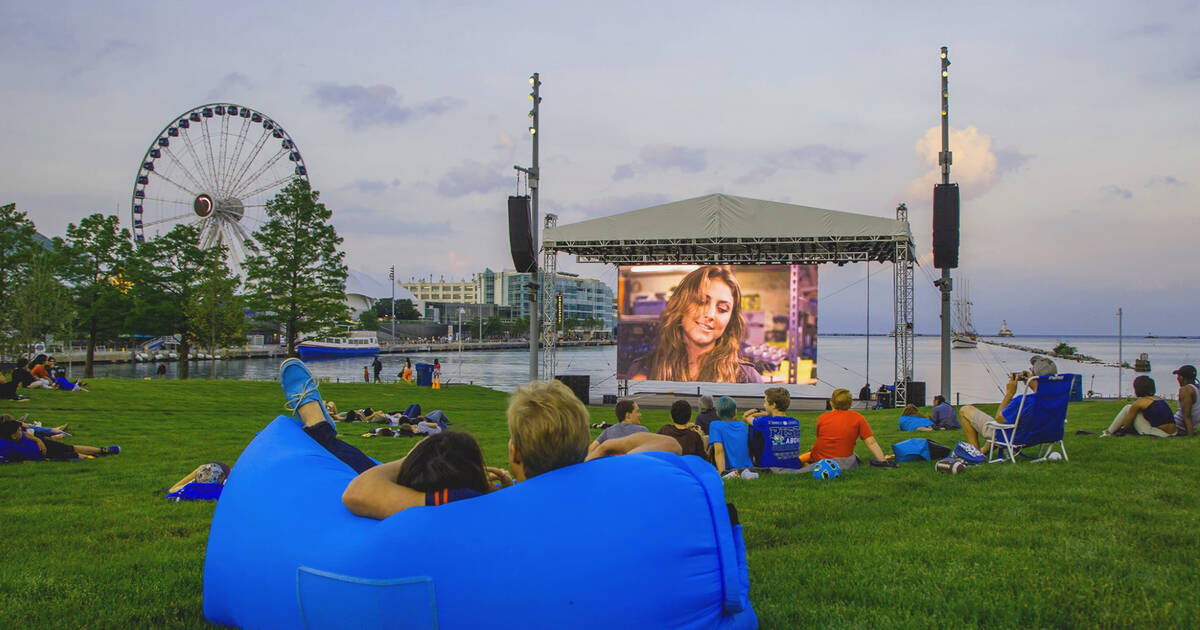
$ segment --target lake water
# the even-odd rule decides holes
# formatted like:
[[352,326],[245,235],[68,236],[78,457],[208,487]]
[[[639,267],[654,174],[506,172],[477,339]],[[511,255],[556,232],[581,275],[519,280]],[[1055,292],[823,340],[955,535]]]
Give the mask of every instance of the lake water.
[[[817,385],[788,387],[795,396],[825,396],[841,386],[856,393],[868,380],[874,390],[882,382],[893,382],[894,339],[884,336],[870,337],[870,379],[867,375],[865,336],[825,336],[818,341]],[[384,379],[394,380],[406,356],[414,360],[431,362],[436,356],[443,363],[443,382],[473,383],[509,392],[528,379],[528,353],[518,350],[452,352],[439,354],[381,355]],[[1007,373],[1028,368],[1030,353],[980,342],[978,349],[952,351],[952,390],[961,403],[999,401]],[[1178,387],[1171,371],[1184,364],[1200,364],[1200,339],[1156,338],[1124,338],[1122,357],[1131,364],[1140,352],[1148,354],[1160,395],[1175,397]],[[617,393],[616,346],[559,349],[557,374],[587,374],[590,378],[593,398]],[[1049,350],[1061,340],[1075,346],[1078,352],[1114,364],[1118,356],[1118,338],[1098,336],[1024,336],[1005,339],[985,338],[1006,343]],[[927,403],[940,388],[940,338],[923,336],[914,339],[914,380],[926,382]],[[1056,359],[1059,371],[1083,374],[1083,390],[1091,390],[1110,398],[1118,394],[1118,370],[1114,367]],[[216,378],[231,379],[275,380],[278,374],[279,359],[216,361]],[[362,382],[362,370],[370,359],[350,358],[309,362],[310,368],[317,376],[343,382]],[[141,378],[154,375],[155,363],[127,364],[96,365],[97,377]],[[655,382],[630,382],[630,392],[696,392],[698,384]],[[762,391],[761,384],[699,385],[702,393],[755,395]],[[206,361],[192,363],[191,378],[209,378],[213,365]],[[1135,373],[1128,369],[1122,372],[1121,394],[1129,394]],[[178,363],[167,363],[168,378],[177,378]]]

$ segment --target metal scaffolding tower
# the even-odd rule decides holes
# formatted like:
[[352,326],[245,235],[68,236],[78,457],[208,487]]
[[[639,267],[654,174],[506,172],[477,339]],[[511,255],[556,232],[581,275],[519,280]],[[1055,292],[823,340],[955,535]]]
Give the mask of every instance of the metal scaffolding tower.
[[[541,326],[541,379],[552,380],[556,375],[556,345],[558,334],[558,310],[561,305],[559,294],[557,270],[557,250],[550,248],[543,248],[542,279],[540,302]],[[544,229],[557,227],[557,214],[547,213],[544,218]]]
[[[894,265],[894,300],[895,312],[894,316],[895,328],[894,332],[895,352],[895,403],[899,408],[908,403],[908,388],[913,378],[914,368],[914,264],[911,240],[904,239],[896,242]],[[908,211],[905,204],[900,204],[896,210],[896,220],[906,223]]]

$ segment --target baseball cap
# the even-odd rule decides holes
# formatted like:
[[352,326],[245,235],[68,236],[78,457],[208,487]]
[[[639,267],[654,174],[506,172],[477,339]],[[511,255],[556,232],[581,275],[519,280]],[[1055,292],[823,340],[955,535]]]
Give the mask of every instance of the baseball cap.
[[1042,356],[1033,356],[1030,361],[1032,368],[1032,373],[1036,376],[1041,376],[1057,374],[1057,368],[1055,363],[1049,358]]
[[1196,380],[1197,376],[1197,368],[1192,365],[1184,365],[1172,372],[1173,374],[1180,375],[1189,380]]

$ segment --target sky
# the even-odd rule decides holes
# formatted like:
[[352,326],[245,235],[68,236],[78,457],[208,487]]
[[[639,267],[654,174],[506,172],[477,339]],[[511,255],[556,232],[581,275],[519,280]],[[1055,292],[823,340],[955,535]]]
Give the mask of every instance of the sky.
[[[530,164],[528,75],[540,72],[541,212],[557,213],[560,225],[716,192],[885,217],[905,202],[921,264],[916,273],[916,331],[937,333],[940,307],[931,255],[932,191],[940,142],[940,46],[950,49],[951,180],[960,183],[963,201],[959,279],[968,279],[976,329],[992,335],[1004,319],[1017,334],[1116,334],[1120,307],[1125,334],[1200,335],[1196,265],[1200,228],[1200,5],[1196,2],[953,3],[629,2],[597,2],[86,2],[4,3],[0,8],[0,203],[14,202],[50,237],[92,212],[115,213],[129,226],[131,190],[142,156],[164,126],[197,105],[224,101],[251,107],[284,124],[304,157],[312,184],[331,211],[351,267],[383,278],[392,264],[400,277],[469,278],[482,268],[510,268],[505,199],[524,190],[512,166]],[[821,268],[820,330],[847,333],[866,330],[866,275],[870,273],[870,330],[883,333],[892,326],[892,266],[875,264]],[[615,268],[560,258],[559,268],[615,282]]]

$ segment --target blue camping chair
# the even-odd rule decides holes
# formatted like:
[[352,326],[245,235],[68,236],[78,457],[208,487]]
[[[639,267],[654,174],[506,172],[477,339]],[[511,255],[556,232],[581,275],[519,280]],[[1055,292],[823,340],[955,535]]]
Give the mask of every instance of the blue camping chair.
[[[1058,374],[1028,378],[1015,420],[1010,424],[1003,424],[995,421],[987,423],[986,427],[996,429],[990,441],[989,463],[1008,461],[1015,463],[1017,453],[1024,448],[1040,446],[1034,461],[1045,460],[1057,447],[1064,460],[1068,459],[1063,440],[1069,398],[1073,381],[1081,376],[1074,374]],[[1037,381],[1037,391],[1031,394],[1029,384]]]

